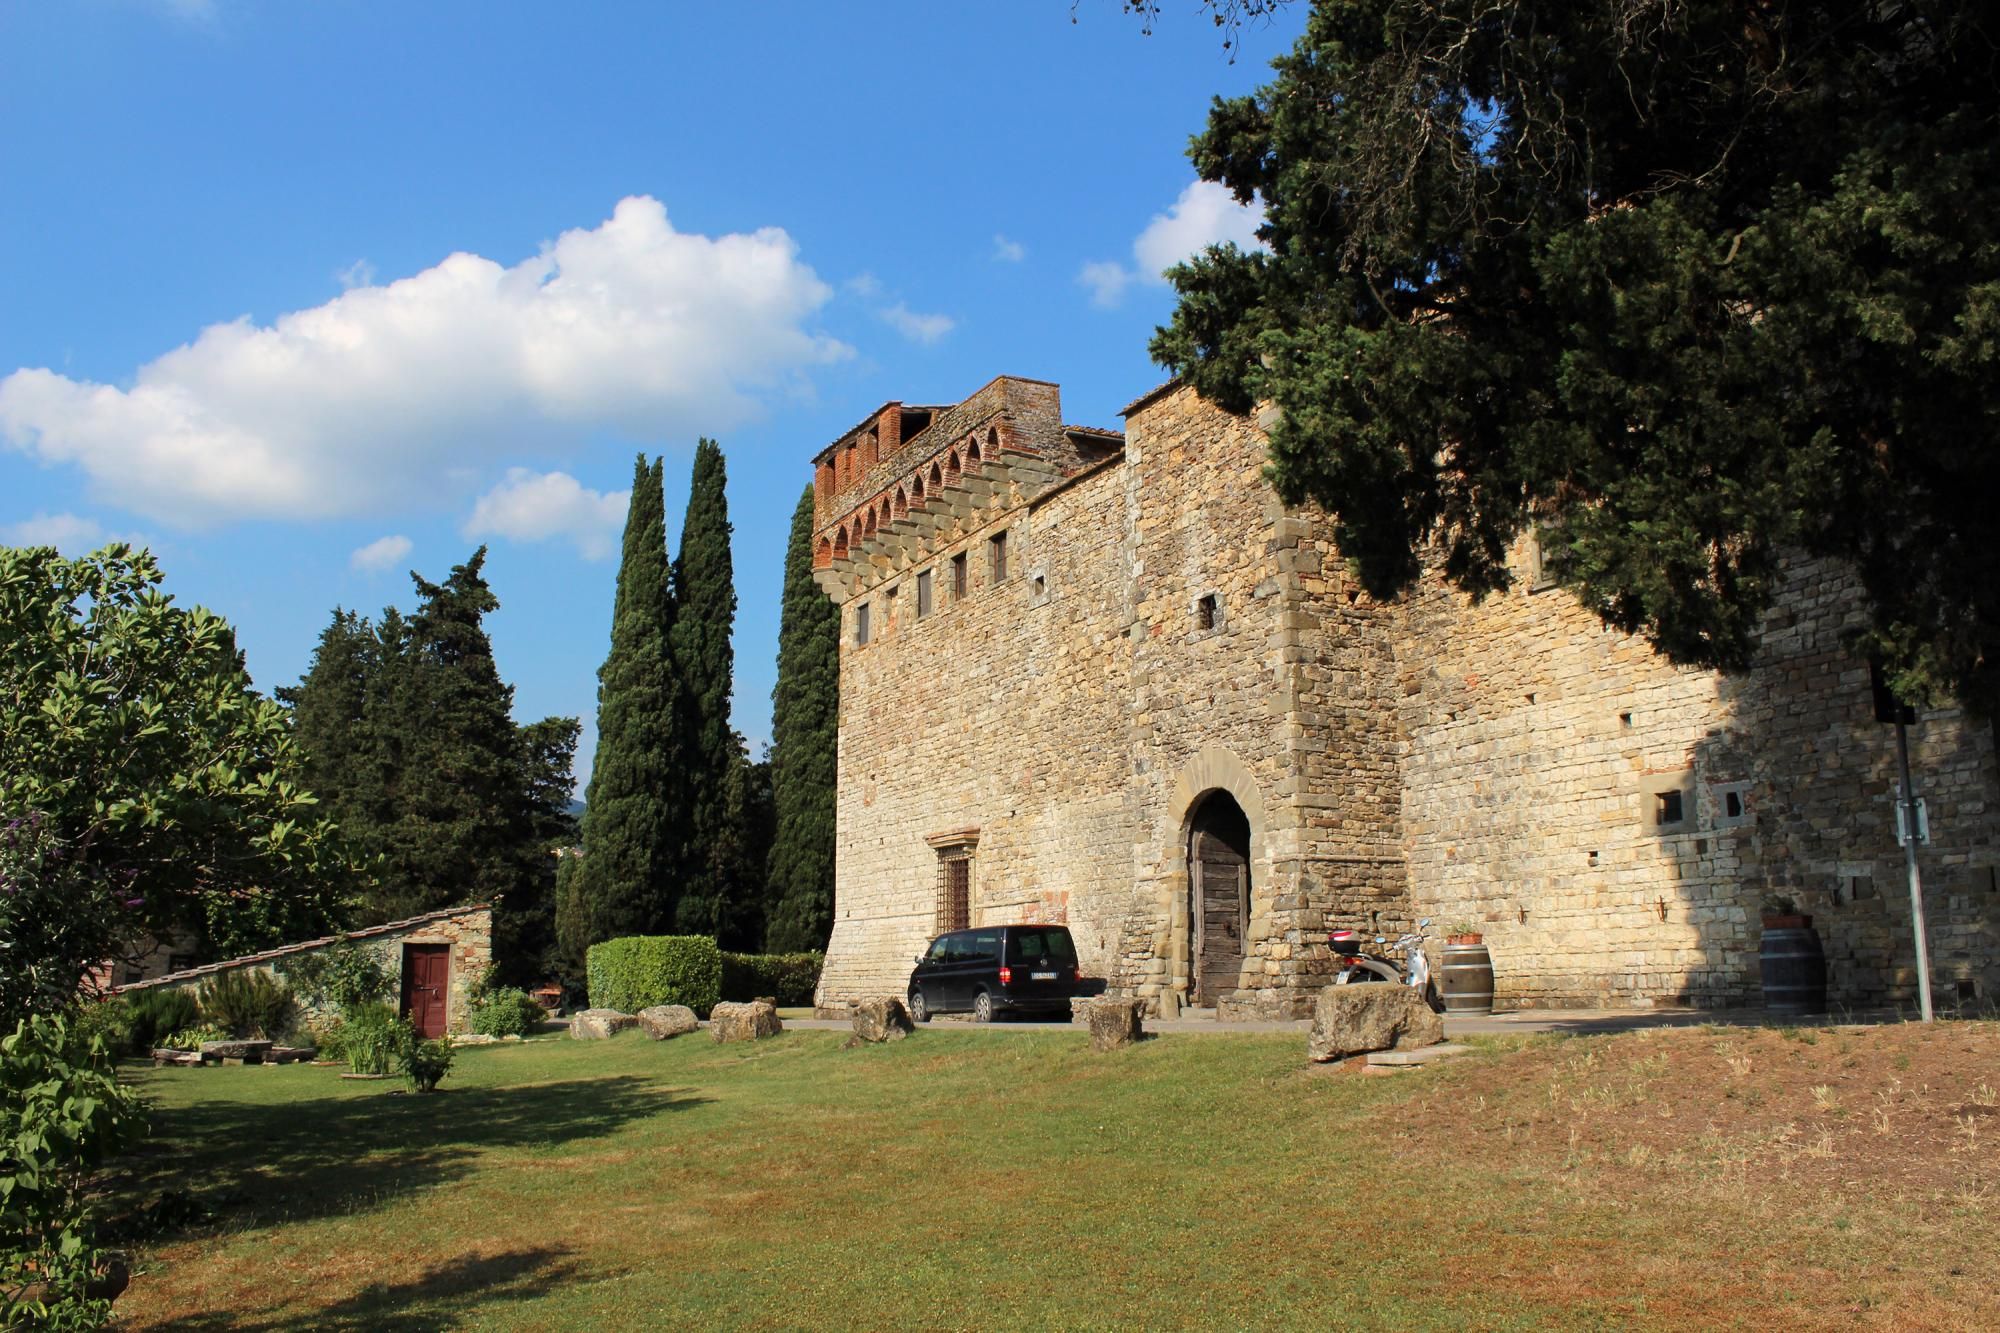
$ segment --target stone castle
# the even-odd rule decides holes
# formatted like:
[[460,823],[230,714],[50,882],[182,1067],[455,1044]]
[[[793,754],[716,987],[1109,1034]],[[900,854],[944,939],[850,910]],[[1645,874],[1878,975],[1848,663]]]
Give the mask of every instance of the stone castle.
[[[1285,507],[1264,479],[1262,433],[1172,383],[1125,408],[1125,433],[1063,424],[1056,384],[1002,376],[955,405],[887,404],[816,456],[816,578],[842,608],[836,916],[818,1003],[904,991],[913,956],[942,929],[1011,921],[1067,922],[1089,971],[1118,992],[1243,1014],[1298,1016],[1331,974],[1325,932],[1338,925],[1392,933],[1416,918],[1484,932],[1502,1005],[1710,1006],[1759,1001],[1759,904],[1781,893],[1817,918],[1837,1004],[1907,1001],[1916,992],[1908,899],[1894,824],[1895,731],[1874,721],[1868,668],[1842,646],[1861,613],[1856,585],[1834,565],[1798,561],[1764,630],[1759,664],[1741,676],[1675,667],[1541,578],[1532,539],[1520,544],[1515,589],[1475,603],[1433,578],[1393,604],[1370,599],[1347,575],[1322,515]],[[2000,786],[1992,727],[1940,711],[1910,730],[1932,841],[1921,849],[1938,1001],[1988,1004],[2000,989]]]

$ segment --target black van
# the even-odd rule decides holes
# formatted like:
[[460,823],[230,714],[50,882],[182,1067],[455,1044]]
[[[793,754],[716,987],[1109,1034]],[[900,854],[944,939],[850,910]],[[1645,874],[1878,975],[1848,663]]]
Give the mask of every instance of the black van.
[[1071,932],[1063,925],[1022,924],[978,927],[937,936],[917,961],[909,982],[908,1002],[912,1017],[921,1023],[935,1013],[970,1010],[976,1021],[986,1022],[1003,1013],[1069,1015],[1071,997],[1083,993],[1083,981]]

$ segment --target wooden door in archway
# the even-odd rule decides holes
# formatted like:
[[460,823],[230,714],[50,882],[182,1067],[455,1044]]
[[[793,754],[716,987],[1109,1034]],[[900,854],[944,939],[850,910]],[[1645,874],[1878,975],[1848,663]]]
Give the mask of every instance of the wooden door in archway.
[[1244,961],[1244,943],[1249,912],[1249,823],[1234,799],[1218,791],[1204,801],[1193,822],[1189,840],[1191,1002],[1211,1007],[1219,997],[1237,989]]

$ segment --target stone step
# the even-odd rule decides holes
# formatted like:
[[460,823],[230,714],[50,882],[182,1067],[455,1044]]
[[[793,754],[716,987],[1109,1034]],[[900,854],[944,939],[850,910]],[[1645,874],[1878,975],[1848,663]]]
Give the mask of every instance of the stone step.
[[1473,1048],[1465,1045],[1448,1043],[1415,1049],[1383,1051],[1371,1053],[1366,1057],[1368,1066],[1383,1068],[1405,1068],[1416,1067],[1432,1061],[1445,1059],[1469,1053]]

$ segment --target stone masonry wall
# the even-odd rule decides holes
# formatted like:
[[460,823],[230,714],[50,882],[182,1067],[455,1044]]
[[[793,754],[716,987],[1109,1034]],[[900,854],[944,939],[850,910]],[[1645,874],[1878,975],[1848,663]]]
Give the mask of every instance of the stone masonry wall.
[[[902,993],[914,957],[937,931],[939,856],[930,839],[975,830],[971,922],[1044,921],[1070,924],[1085,970],[1101,976],[1120,938],[1133,836],[1122,741],[1129,689],[1119,548],[1124,492],[1114,465],[1070,480],[1036,503],[991,508],[955,527],[908,568],[877,579],[843,602],[835,921],[817,1004],[833,1009],[860,995]],[[989,567],[989,538],[1008,533],[1008,577],[995,582]],[[935,608],[927,618],[916,615],[916,574],[934,571]],[[951,558],[965,554],[968,589],[963,600],[951,596]],[[871,607],[871,643],[856,644],[856,611],[864,603]]]
[[[1381,666],[1388,661],[1384,609],[1345,598],[1324,523],[1286,511],[1263,478],[1265,439],[1249,422],[1220,412],[1182,385],[1145,400],[1129,413],[1126,476],[1129,564],[1133,586],[1131,747],[1138,834],[1133,869],[1139,910],[1126,944],[1121,980],[1142,996],[1189,989],[1187,828],[1190,811],[1206,790],[1227,790],[1249,816],[1252,829],[1250,911],[1239,993],[1221,1006],[1238,1013],[1303,1014],[1332,968],[1323,940],[1330,921],[1400,916],[1403,898],[1394,738],[1380,724],[1394,710]],[[1197,602],[1214,597],[1214,626],[1203,628]]]
[[[1828,953],[1831,997],[1850,1006],[1909,1000],[1914,994],[1913,952],[1901,851],[1893,838],[1894,730],[1873,721],[1867,667],[1842,648],[1842,633],[1862,616],[1858,587],[1826,562],[1794,563],[1753,670],[1737,677],[1667,665],[1641,639],[1613,632],[1560,588],[1529,591],[1530,578],[1477,606],[1433,579],[1410,602],[1398,651],[1402,729],[1408,738],[1404,809],[1414,905],[1444,927],[1464,921],[1486,934],[1502,1004],[1717,1005],[1759,1001],[1759,907],[1768,894],[1788,894],[1813,916]],[[1934,844],[1922,849],[1935,976],[1941,996],[1993,997],[1997,983],[1995,864],[2000,858],[1992,730],[1940,712],[1913,729],[1913,764],[1930,812]],[[1662,826],[1663,796],[1678,791],[1684,820]]]
[[[430,914],[403,922],[353,932],[345,938],[376,953],[393,980],[388,1003],[397,1005],[401,996],[403,945],[450,945],[450,977],[447,998],[447,1032],[470,1032],[470,989],[491,964],[491,910],[485,907],[472,907]],[[283,982],[285,964],[333,946],[340,937],[329,937],[189,969],[119,987],[119,993],[155,988],[196,989],[221,972],[261,971]]]
[[[1332,969],[1324,934],[1336,924],[1393,935],[1419,916],[1485,933],[1503,1005],[1717,1005],[1758,1001],[1758,905],[1782,892],[1817,918],[1838,1003],[1904,1002],[1915,990],[1901,855],[1893,837],[1894,730],[1872,722],[1867,669],[1841,646],[1862,612],[1858,588],[1835,566],[1799,562],[1767,624],[1756,669],[1737,677],[1670,666],[1638,638],[1611,632],[1563,590],[1536,587],[1526,542],[1516,589],[1475,604],[1432,575],[1396,604],[1377,604],[1349,582],[1323,516],[1286,510],[1263,479],[1264,436],[1181,387],[1167,386],[1130,407],[1123,457],[1099,464],[1061,452],[1054,385],[1001,379],[936,418],[892,456],[894,469],[926,467],[932,439],[957,458],[999,420],[1009,448],[929,489],[907,517],[882,527],[872,472],[821,496],[833,539],[817,577],[843,607],[835,926],[818,1003],[901,991],[916,953],[938,928],[939,843],[974,842],[971,922],[1068,922],[1087,970],[1124,992],[1161,1000],[1189,994],[1188,823],[1205,798],[1227,792],[1250,821],[1250,909],[1242,969],[1223,1012],[1296,1015]],[[1922,852],[1939,997],[1989,1003],[2000,990],[2000,793],[1992,728],[1940,711],[1912,729],[1913,757],[1935,839]],[[1008,577],[990,577],[990,538],[1008,534]],[[917,579],[932,571],[934,610],[916,615]],[[966,597],[952,596],[952,557],[964,555]],[[860,607],[870,608],[871,643],[855,642]],[[857,538],[853,512],[878,513],[875,529]]]

